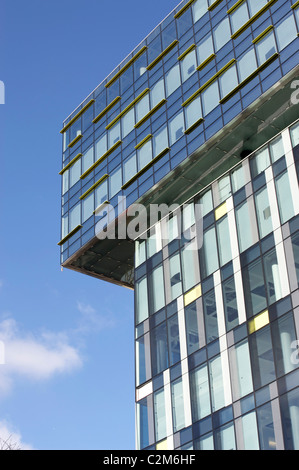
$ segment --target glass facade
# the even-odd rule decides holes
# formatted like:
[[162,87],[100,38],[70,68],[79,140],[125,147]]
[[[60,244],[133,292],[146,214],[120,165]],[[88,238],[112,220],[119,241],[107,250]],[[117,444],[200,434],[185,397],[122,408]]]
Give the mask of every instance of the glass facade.
[[[147,337],[151,346],[144,350],[144,360],[136,364],[137,389],[139,394],[150,382],[152,391],[146,398],[153,403],[152,416],[145,418],[153,423],[154,433],[144,447],[139,440],[138,448],[158,449],[161,443],[168,449],[272,450],[277,449],[299,449],[298,419],[299,415],[299,361],[298,357],[299,309],[298,273],[299,253],[299,224],[298,153],[299,123],[295,123],[233,168],[187,202],[188,206],[202,205],[203,229],[202,245],[198,240],[201,235],[194,224],[190,229],[196,243],[191,248],[183,227],[171,239],[162,239],[158,251],[150,252],[145,240],[136,240],[136,251],[144,251],[144,257],[135,259],[136,345],[143,344]],[[140,292],[140,286],[157,275],[159,285],[153,294],[149,285],[146,292]],[[156,237],[163,232],[158,226],[172,221],[167,218],[156,225]],[[147,313],[140,321],[139,310]],[[137,426],[143,427],[144,423],[138,421]],[[141,406],[137,399],[137,409]]]
[[[63,144],[61,177],[62,199],[60,253],[62,266],[134,289],[135,317],[136,415],[136,449],[229,450],[264,450],[299,449],[299,192],[298,188],[299,160],[298,84],[299,68],[299,2],[294,0],[183,0],[84,101],[64,122],[61,131]],[[179,210],[157,220],[150,233],[141,231],[142,236],[99,239],[98,234],[110,224],[120,220],[133,203],[179,205]]]

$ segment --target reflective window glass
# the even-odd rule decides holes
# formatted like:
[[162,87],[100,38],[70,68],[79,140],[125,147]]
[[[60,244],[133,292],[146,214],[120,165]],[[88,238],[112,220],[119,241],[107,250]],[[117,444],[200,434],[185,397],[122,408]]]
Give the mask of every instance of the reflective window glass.
[[163,270],[162,266],[159,266],[153,270],[150,276],[151,293],[150,297],[152,306],[152,313],[153,313],[159,310],[164,307],[165,303],[164,285],[164,281]]
[[213,32],[214,36],[215,46],[216,51],[220,50],[231,38],[231,34],[229,18],[225,18],[222,22],[215,27]]
[[281,290],[280,272],[275,249],[273,249],[263,257],[265,274],[267,294],[268,294],[268,299],[269,305],[277,301],[282,297]]
[[299,288],[299,234],[297,233],[291,237],[292,243],[293,252],[295,265],[296,272],[297,276],[298,286]]
[[233,192],[235,192],[242,188],[242,187],[246,184],[245,175],[244,167],[241,165],[234,170],[233,170],[231,174],[232,186]]
[[188,291],[190,289],[199,282],[199,275],[198,258],[197,245],[195,245],[194,240],[190,242],[185,244],[181,251],[182,265],[183,288],[184,292]]
[[144,52],[138,59],[134,61],[134,79],[136,80],[141,76],[147,71],[146,66],[147,68],[147,62],[146,55]]
[[228,218],[229,217],[225,216],[218,221],[216,225],[217,234],[219,250],[220,265],[223,266],[231,260],[232,258],[231,246],[229,229]]
[[147,165],[152,159],[152,142],[153,141],[149,140],[137,150],[138,170],[139,171]]
[[135,107],[136,111],[136,121],[137,123],[148,113],[150,109],[149,100],[149,96],[147,93],[144,97],[137,102]]
[[169,258],[170,283],[171,295],[171,300],[173,300],[182,294],[181,276],[180,261],[179,254],[177,254]]
[[255,225],[255,219],[253,211],[251,206],[247,199],[244,203],[237,207],[235,212],[237,229],[239,244],[240,251],[241,253],[246,250],[257,241],[254,235],[253,229]]
[[167,125],[163,126],[165,127],[160,128],[160,130],[155,133],[153,137],[153,153],[154,157],[158,156],[161,152],[167,148],[168,148],[168,132]]
[[275,374],[274,360],[272,347],[272,343],[270,331],[270,327],[266,326],[249,337],[250,341],[250,347],[252,363],[252,369],[255,387],[256,388],[260,388],[274,381],[276,377]]
[[136,406],[137,424],[137,436],[138,448],[142,449],[148,446],[150,442],[149,439],[149,418],[151,411],[152,406],[148,406],[148,398],[144,398],[144,399],[138,402]]
[[81,205],[79,202],[78,204],[71,209],[70,208],[69,217],[69,232],[70,232],[76,228],[81,222]]
[[[298,144],[299,146],[299,123],[297,123],[297,124],[291,127],[290,130],[292,145],[294,149]],[[297,9],[298,10],[299,12],[299,9]]]
[[232,365],[232,369],[236,372],[233,375],[233,380],[232,380],[234,400],[239,399],[247,395],[253,391],[253,386],[251,368],[250,354],[249,351],[248,340],[244,340],[236,345],[235,347],[230,350],[230,361]]
[[283,49],[291,42],[297,37],[297,30],[294,18],[293,13],[290,13],[287,18],[286,18],[276,26],[275,31],[276,29],[276,35],[278,46],[279,52]]
[[192,413],[192,417],[193,423],[207,416],[211,413],[210,397],[209,388],[208,369],[206,364],[190,373],[191,402]]
[[299,365],[295,363],[299,361],[294,361],[294,355],[296,340],[295,327],[292,312],[280,318],[272,324],[273,345],[275,360],[276,358],[276,368],[278,377],[286,374],[292,371],[297,368]]
[[182,111],[173,118],[169,123],[169,129],[170,145],[172,145],[179,139],[184,135],[184,118],[183,111]]
[[67,170],[63,173],[62,180],[62,194],[65,194],[69,189],[69,171]]
[[136,341],[136,384],[137,386],[145,382],[150,379],[151,375],[150,367],[149,348],[149,333],[143,336]]
[[185,307],[185,318],[186,328],[187,344],[188,356],[194,352],[199,349],[200,345],[199,344],[199,322],[197,309],[196,302],[194,302]]
[[169,354],[169,358],[170,366],[171,366],[180,361],[181,356],[180,355],[180,339],[179,335],[178,316],[177,314],[176,314],[169,318],[167,323],[168,331],[168,338]]
[[223,98],[231,92],[238,84],[237,70],[235,65],[233,65],[220,76],[219,79],[220,92],[221,98]]
[[275,41],[273,32],[272,32],[268,34],[256,44],[256,49],[257,53],[258,63],[259,67],[261,65],[273,55],[276,51]]
[[287,170],[285,172],[278,176],[275,180],[276,192],[277,196],[281,222],[284,223],[294,216],[294,210],[290,185],[289,179]]
[[202,100],[203,112],[204,116],[208,115],[215,107],[219,105],[220,96],[219,98],[219,96],[218,81],[215,81],[207,88],[203,91],[202,96]]
[[202,215],[204,216],[206,215],[213,210],[213,203],[212,196],[212,192],[213,191],[209,190],[201,196],[199,200],[199,202],[202,206]]
[[233,33],[234,33],[242,27],[249,19],[249,15],[247,6],[246,2],[245,2],[240,5],[240,7],[233,11],[233,13],[229,16],[231,17],[232,29]]
[[135,303],[136,313],[136,324],[138,324],[144,321],[148,316],[148,301],[147,282],[147,278],[145,277],[135,283],[135,299],[136,305]]
[[258,427],[260,442],[260,450],[276,450],[276,440],[274,428],[274,422],[272,412],[272,408],[271,403],[267,403],[267,404],[257,409],[257,415]]
[[259,450],[259,443],[257,425],[256,412],[252,412],[247,414],[241,418],[242,422],[242,426],[244,443],[244,450]]
[[223,371],[221,359],[221,356],[217,356],[209,362],[210,389],[211,393],[212,403],[212,412],[214,412],[221,408],[225,406],[224,386],[223,381]]
[[252,316],[264,310],[267,306],[265,285],[263,273],[262,263],[260,259],[258,259],[242,269],[246,309],[248,317]]
[[240,80],[240,82],[244,81],[247,77],[251,75],[257,68],[257,62],[254,47],[252,47],[241,57],[238,59],[237,64]]
[[281,136],[280,136],[277,138],[269,144],[271,159],[272,163],[273,163],[277,161],[283,156],[284,156],[284,150],[283,141]]
[[100,206],[103,203],[108,200],[108,187],[107,180],[105,181],[95,189],[95,206],[96,208]]
[[108,134],[109,144],[109,148],[113,146],[114,144],[120,140],[121,140],[120,131],[120,122],[117,122],[114,126],[109,129]]
[[83,220],[81,221],[85,222],[89,217],[93,215],[94,207],[94,193],[91,193],[91,194],[83,199],[82,206],[82,214]]
[[159,103],[165,98],[164,83],[164,79],[160,79],[152,88],[150,94],[151,108],[155,107],[158,103]]
[[117,169],[111,173],[109,180],[109,197],[111,198],[121,190],[122,182],[122,176],[121,167],[117,167],[119,168]]
[[202,117],[201,102],[199,95],[198,97],[193,100],[189,105],[185,107],[185,111],[186,125],[187,129],[189,128]]
[[165,77],[166,83],[166,93],[167,97],[171,95],[180,85],[180,83],[181,85],[179,64],[176,64],[166,75],[166,79]]
[[187,80],[191,75],[196,72],[196,65],[197,67],[196,60],[196,54],[195,50],[193,50],[184,57],[185,58],[180,61],[181,62],[182,80],[183,82]]
[[268,0],[247,0],[250,16],[251,17],[255,15],[263,6],[267,4]]
[[209,57],[214,53],[213,39],[211,34],[209,34],[200,42],[197,48],[198,60],[199,65],[201,64]]
[[259,191],[255,195],[255,202],[257,219],[260,238],[262,238],[269,234],[273,230],[271,212],[269,200],[267,187],[265,187]]
[[264,171],[269,165],[270,167],[270,160],[268,147],[267,146],[263,148],[263,149],[259,151],[250,159],[250,163],[252,178],[256,177],[258,175]]
[[62,217],[62,225],[61,229],[62,235],[62,239],[69,233],[68,222],[68,214],[66,214],[66,215]]
[[239,324],[238,315],[238,309],[236,297],[236,291],[234,279],[233,277],[223,281],[222,286],[223,295],[224,309],[226,325],[226,330],[229,331],[234,328]]
[[136,268],[146,261],[146,241],[136,241],[135,244],[135,268]]
[[155,430],[156,440],[158,441],[165,438],[167,434],[166,421],[166,416],[165,409],[166,411],[165,400],[165,396],[164,389],[161,389],[154,393],[154,410],[155,426]]
[[133,108],[127,112],[121,119],[122,133],[122,138],[123,138],[127,135],[134,129],[135,121],[135,115],[134,108]]
[[70,174],[70,188],[76,183],[80,180],[81,172],[81,160],[79,159],[71,166],[69,170]]
[[94,147],[92,147],[84,153],[82,157],[82,171],[83,173],[88,169],[90,168],[94,161]]
[[107,152],[107,135],[105,134],[96,142],[95,147],[95,159],[97,160],[103,155]]
[[78,136],[82,133],[81,130],[81,118],[78,118],[70,128],[70,142],[71,142]]
[[130,180],[137,172],[137,168],[136,153],[134,153],[125,161],[123,166],[124,168],[124,182],[126,182]]
[[185,427],[185,420],[184,405],[183,386],[182,379],[179,379],[171,384],[172,405],[173,421],[173,431],[176,432]]
[[203,238],[203,246],[200,251],[200,261],[202,277],[203,278],[208,276],[217,270],[219,266],[218,262],[218,258],[216,238],[215,228],[213,227],[204,232]]
[[280,397],[280,407],[282,423],[284,438],[285,450],[299,450],[298,420],[299,414],[299,387],[286,394]]
[[192,5],[193,13],[193,19],[194,23],[198,21],[208,10],[207,11],[208,5],[207,0],[198,0]]
[[125,70],[121,75],[120,77],[121,93],[122,95],[133,83],[133,66],[131,66]]

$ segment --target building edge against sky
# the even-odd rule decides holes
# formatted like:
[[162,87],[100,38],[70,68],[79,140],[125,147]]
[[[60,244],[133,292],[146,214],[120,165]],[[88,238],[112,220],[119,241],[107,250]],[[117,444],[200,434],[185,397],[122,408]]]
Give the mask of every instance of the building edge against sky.
[[[62,206],[61,265],[104,280],[135,289],[136,387],[136,448],[155,449],[299,449],[299,387],[297,350],[299,327],[298,217],[299,79],[298,53],[299,2],[288,0],[232,0],[190,0],[181,2],[150,34],[87,98],[63,123]],[[173,213],[168,221],[158,223],[148,239],[99,239],[95,232],[106,223],[118,225],[130,204],[184,204],[188,200],[188,210],[182,213],[183,237],[177,214]],[[193,206],[199,202],[202,208],[201,234],[194,222]],[[166,225],[170,236],[166,242],[161,235]],[[119,196],[126,197],[126,209],[119,204]]]

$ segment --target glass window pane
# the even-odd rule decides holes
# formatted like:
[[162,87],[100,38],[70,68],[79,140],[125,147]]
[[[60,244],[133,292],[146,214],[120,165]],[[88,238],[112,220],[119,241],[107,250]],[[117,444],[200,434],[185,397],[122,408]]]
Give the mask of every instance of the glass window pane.
[[117,169],[112,173],[111,174],[109,180],[109,197],[111,198],[121,190],[122,182],[122,176],[121,167],[120,167]]
[[229,217],[225,216],[217,222],[216,226],[218,242],[219,250],[220,265],[223,266],[231,260],[232,258],[231,246],[229,230],[228,218]]
[[167,148],[168,148],[168,134],[167,125],[163,127],[157,132],[155,134],[153,137],[153,149],[154,157],[158,156],[161,152]]
[[207,416],[211,413],[210,396],[209,389],[208,370],[206,365],[201,367],[190,373],[191,402],[192,413],[192,417],[193,423]]
[[138,101],[135,107],[136,111],[136,122],[140,121],[149,111],[150,110],[149,101],[149,96],[148,94]]
[[203,217],[213,210],[213,203],[212,196],[212,192],[213,191],[209,190],[201,196],[199,200],[199,202],[202,206],[202,215]]
[[152,369],[153,375],[156,375],[169,367],[168,358],[167,337],[166,322],[157,327],[152,330],[151,335],[151,343],[152,365]]
[[271,32],[271,33],[267,35],[261,40],[256,44],[256,48],[258,60],[258,65],[260,66],[261,65],[275,53],[276,51],[275,41],[273,32]]
[[152,313],[153,313],[159,310],[164,307],[165,303],[164,285],[163,266],[159,266],[153,270],[150,277],[151,281],[151,295],[150,297],[152,305]]
[[80,180],[81,172],[81,160],[79,159],[71,166],[69,171],[70,173],[70,188],[76,183]]
[[151,378],[150,362],[149,351],[149,334],[145,334],[147,335],[143,336],[136,341],[136,378],[137,386],[145,382]]
[[242,417],[242,423],[244,443],[244,450],[259,450],[259,444],[257,428],[257,423],[256,414],[255,412],[251,412]]
[[69,213],[69,230],[70,232],[76,228],[81,222],[81,204],[79,203],[71,209]]
[[70,128],[70,142],[76,138],[77,136],[81,134],[81,118],[78,118]]
[[83,154],[82,161],[82,171],[83,173],[92,166],[92,165],[94,161],[94,149],[92,146],[88,151]]
[[182,267],[183,287],[184,293],[190,289],[194,286],[199,282],[199,273],[198,258],[198,254],[197,249],[194,248],[194,240],[184,245],[181,251]]
[[83,199],[82,205],[83,207],[83,222],[84,222],[90,217],[93,215],[94,207],[94,193],[91,193],[90,195]]
[[134,108],[133,108],[127,112],[121,119],[122,133],[122,138],[123,138],[129,134],[134,128],[135,122],[135,117]]
[[271,403],[267,403],[267,404],[257,409],[257,416],[258,426],[260,441],[260,450],[276,450],[276,439],[274,429],[274,425],[272,411]]
[[257,218],[260,238],[262,238],[269,234],[273,230],[271,213],[267,187],[265,187],[255,194],[255,201]]
[[107,151],[107,135],[105,134],[97,141],[95,147],[96,153],[95,157],[97,161],[102,155],[104,155]]
[[143,241],[136,241],[135,244],[135,268],[136,268],[146,261],[146,244],[145,240]]
[[181,112],[175,116],[170,122],[169,125],[170,141],[170,145],[172,145],[179,139],[184,135],[184,117],[183,112]]
[[209,57],[214,53],[213,39],[211,34],[209,34],[200,42],[197,48],[198,60],[199,65],[201,64]]
[[149,441],[149,413],[151,413],[150,406],[148,409],[148,398],[145,398],[137,403],[136,411],[137,415],[137,436],[138,448],[142,449],[149,446],[150,442]]
[[278,24],[275,29],[279,52],[283,49],[291,42],[297,37],[297,30],[293,13],[290,13],[288,17]]
[[235,212],[236,216],[236,220],[238,236],[240,251],[241,253],[250,247],[255,241],[253,238],[252,225],[254,222],[252,213],[250,213],[248,201],[246,201],[238,207]]
[[264,171],[269,165],[270,167],[270,160],[268,147],[265,147],[259,151],[250,159],[250,163],[252,178],[256,177],[258,175]]
[[231,38],[231,32],[230,27],[229,18],[225,18],[223,21],[214,28],[214,35],[215,47],[216,51],[219,51]]
[[185,108],[186,125],[187,129],[190,127],[202,117],[202,114],[200,97],[199,96],[195,99],[187,106]]
[[285,450],[299,450],[299,388],[296,389],[284,395],[280,399],[280,406],[282,422],[285,446]]
[[[298,145],[299,145],[299,123],[297,123],[297,124],[291,127],[290,130],[291,137],[293,149],[294,148]],[[295,10],[299,12],[299,9]]]
[[266,282],[266,287],[268,296],[268,300],[269,304],[274,303],[282,297],[281,292],[281,284],[280,279],[279,266],[277,260],[276,251],[277,250],[273,249],[263,257],[265,274]]
[[138,324],[144,321],[148,316],[148,301],[147,282],[147,278],[144,278],[139,281],[137,281],[135,286],[136,312],[136,324]]
[[249,15],[246,2],[244,2],[241,6],[234,11],[230,16],[231,16],[232,29],[233,33],[234,33],[246,23],[249,19]]
[[69,170],[67,170],[63,173],[62,182],[62,194],[65,194],[69,189]]
[[137,166],[136,153],[133,153],[124,163],[124,182],[126,182],[130,180],[137,172]]
[[147,63],[146,54],[143,53],[138,59],[134,61],[134,79],[136,80],[141,76],[147,71],[146,66],[147,68]]
[[224,388],[223,379],[221,359],[220,355],[209,362],[210,386],[212,401],[212,412],[214,412],[221,408],[225,406]]
[[230,356],[231,362],[233,364],[235,373],[233,375],[233,388],[234,400],[239,399],[247,395],[253,391],[253,386],[251,368],[251,364],[249,351],[248,340],[244,340],[236,345],[234,349],[234,354]]
[[249,9],[250,17],[254,16],[267,2],[269,0],[248,0],[248,5]]
[[218,328],[217,316],[216,303],[214,289],[203,296],[203,300],[204,316],[205,324],[206,340],[208,344],[213,341],[219,337]]
[[164,79],[161,79],[153,86],[150,93],[151,105],[152,108],[156,106],[159,103],[165,98],[164,83]]
[[166,75],[166,93],[167,97],[171,95],[180,85],[181,84],[180,75],[179,64],[178,64],[172,68]]
[[248,317],[252,316],[264,310],[267,306],[265,284],[264,280],[262,264],[260,258],[250,264],[242,270],[243,275],[243,279],[245,299],[246,309]]
[[198,314],[197,309],[196,302],[194,302],[189,305],[185,307],[185,317],[186,329],[187,343],[188,355],[192,354],[195,351],[199,349],[200,345],[199,346]]
[[176,24],[173,20],[162,32],[162,48],[163,50],[167,48],[173,41],[177,39],[176,26]]
[[274,360],[272,346],[271,336],[270,331],[270,327],[266,326],[260,330],[250,336],[250,347],[252,363],[252,369],[255,387],[256,388],[260,388],[274,381],[276,377],[275,373]]
[[198,0],[192,5],[193,13],[193,19],[194,23],[198,21],[207,11],[208,5],[207,0]]
[[194,442],[195,446],[194,449],[197,450],[204,450],[208,451],[210,450],[214,450],[214,446],[213,433],[210,433],[200,438],[195,441]]
[[62,229],[61,227],[62,233],[62,239],[69,233],[68,224],[68,214],[66,214],[66,215],[62,217]]
[[257,62],[254,47],[253,47],[247,51],[240,59],[238,59],[237,65],[239,73],[240,83],[244,80],[254,72],[257,68]]
[[165,396],[164,389],[162,389],[154,393],[154,409],[155,425],[155,429],[156,441],[163,439],[167,436],[166,417],[166,413]]
[[173,431],[176,432],[185,427],[184,405],[183,388],[182,379],[179,379],[171,384],[172,400],[173,423]]
[[235,65],[231,67],[219,77],[219,81],[221,98],[223,98],[231,92],[238,84],[237,70]]
[[292,360],[292,356],[294,352],[294,344],[296,344],[296,340],[295,327],[292,312],[280,318],[275,322],[273,322],[272,329],[273,338],[274,354],[276,361],[276,368],[278,377],[286,374],[290,372],[299,366],[299,364],[297,364]]
[[234,328],[239,324],[238,315],[238,311],[236,297],[236,290],[235,285],[234,278],[230,278],[222,283],[223,295],[224,307],[226,326],[226,330],[229,331]]
[[152,159],[152,142],[153,141],[149,140],[137,150],[138,167],[138,171],[139,171],[147,165]]
[[196,72],[196,65],[197,67],[196,58],[196,54],[195,50],[193,50],[184,57],[181,61],[182,81],[184,82],[185,81],[192,75]]
[[217,185],[215,185],[215,193],[214,191],[215,199],[215,205],[219,205],[220,204],[230,197],[231,193],[231,188],[230,179],[229,175],[226,175],[218,180]]
[[125,70],[121,75],[120,77],[121,93],[122,95],[133,83],[133,66],[131,66]]
[[114,126],[110,128],[108,132],[109,144],[109,148],[111,148],[114,144],[120,140],[121,140],[120,131],[120,122],[119,122],[114,125]]
[[219,105],[219,99],[220,101],[219,93],[218,82],[216,81],[210,85],[204,92],[203,90],[202,97],[203,115],[205,116],[210,113],[213,109]]
[[299,288],[299,234],[297,233],[291,237],[293,251],[295,266],[297,276],[298,286]]
[[218,269],[219,265],[218,264],[218,259],[216,237],[215,229],[216,228],[212,227],[204,233],[203,238],[203,245],[200,251],[200,261],[202,277],[203,278],[208,276]]
[[271,159],[272,163],[273,163],[279,160],[285,154],[284,150],[283,141],[281,136],[280,136],[270,143],[270,151]]
[[95,202],[95,206],[96,208],[100,206],[103,203],[108,200],[108,195],[107,190],[108,192],[108,187],[107,180],[100,185],[96,188],[95,193],[95,197],[96,201]]
[[173,300],[182,294],[181,275],[179,254],[177,254],[169,258],[170,281],[171,293],[171,300]]
[[279,175],[275,180],[276,192],[277,196],[281,222],[284,223],[294,216],[294,211],[289,179],[287,171]]
[[241,165],[234,170],[233,171],[231,175],[233,192],[235,192],[242,188],[246,183],[245,176],[244,167]]
[[180,361],[181,356],[180,355],[180,340],[179,336],[178,315],[176,314],[169,318],[167,323],[168,329],[168,337],[169,353],[169,357],[170,367]]

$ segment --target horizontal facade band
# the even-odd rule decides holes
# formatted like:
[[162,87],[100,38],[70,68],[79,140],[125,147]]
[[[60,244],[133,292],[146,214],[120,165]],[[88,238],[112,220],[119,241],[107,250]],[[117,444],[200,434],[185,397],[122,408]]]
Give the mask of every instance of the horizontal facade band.
[[73,147],[83,136],[84,135],[80,134],[76,136],[68,145],[69,148]]
[[265,37],[270,31],[274,29],[274,27],[275,26],[271,25],[269,26],[261,33],[254,39],[253,39],[252,43],[255,44]]
[[215,0],[208,8],[209,11],[211,11],[215,9],[222,1],[223,0]]
[[82,200],[88,196],[91,192],[95,190],[97,186],[98,186],[110,176],[107,174],[105,174],[95,183],[83,194],[81,195],[79,199]]
[[70,238],[82,228],[82,225],[79,224],[79,225],[75,227],[72,231],[61,240],[59,241],[57,245],[61,246],[62,245]]
[[143,168],[137,173],[128,181],[123,185],[121,189],[125,189],[128,187],[150,168],[159,160],[170,151],[170,148],[167,147],[158,155],[153,159]]
[[140,141],[135,147],[136,150],[143,146],[146,142],[152,138],[152,134],[148,134],[145,138]]
[[147,46],[143,46],[124,66],[106,83],[105,87],[107,88],[111,86],[120,76],[121,75],[132,65],[134,61],[135,61],[147,50]]
[[104,154],[90,167],[80,176],[80,179],[84,179],[87,176],[104,160],[115,150],[121,145],[122,141],[120,140],[119,140]]
[[168,101],[165,99],[163,99],[154,107],[141,119],[136,123],[134,127],[137,128],[139,127],[147,120],[159,109]]
[[62,167],[62,170],[58,173],[61,175],[71,167],[78,159],[82,157],[82,153],[77,154],[63,169]]
[[127,112],[139,101],[148,93],[149,93],[150,89],[148,88],[147,88],[141,92],[122,112],[117,116],[106,126],[106,130],[108,130],[121,119],[122,116]]
[[101,210],[103,210],[103,208],[107,205],[111,203],[107,200],[105,201],[98,206],[93,212],[94,215],[98,215]]
[[242,4],[247,0],[238,0],[227,12],[227,14],[231,14],[232,13]]
[[95,117],[92,122],[95,123],[96,123],[112,108],[115,104],[121,100],[121,97],[119,96],[117,96],[110,104]]
[[273,4],[277,2],[277,0],[271,0],[254,15],[238,30],[230,37],[233,39],[235,39],[243,33],[246,29],[269,9]]
[[178,40],[175,40],[165,49],[147,66],[147,70],[151,70],[159,61],[163,59],[163,57],[169,53],[179,42]]
[[183,15],[183,13],[196,1],[194,0],[189,0],[174,16],[174,18],[178,18]]
[[187,135],[189,134],[196,128],[201,124],[204,122],[204,118],[202,117],[198,120],[183,132]]
[[92,99],[67,123],[60,132],[60,133],[64,133],[81,115],[96,101],[93,99]]
[[195,49],[196,45],[194,44],[193,44],[189,46],[178,58],[179,61],[184,59],[191,51]]
[[223,98],[220,100],[220,104],[224,104],[225,103],[242,88],[246,85],[262,71],[275,60],[279,57],[279,53],[275,53],[263,64],[244,80],[239,84],[228,94]]
[[296,0],[298,1],[294,3],[291,7],[293,9],[297,9],[295,8],[299,7],[299,0]]

